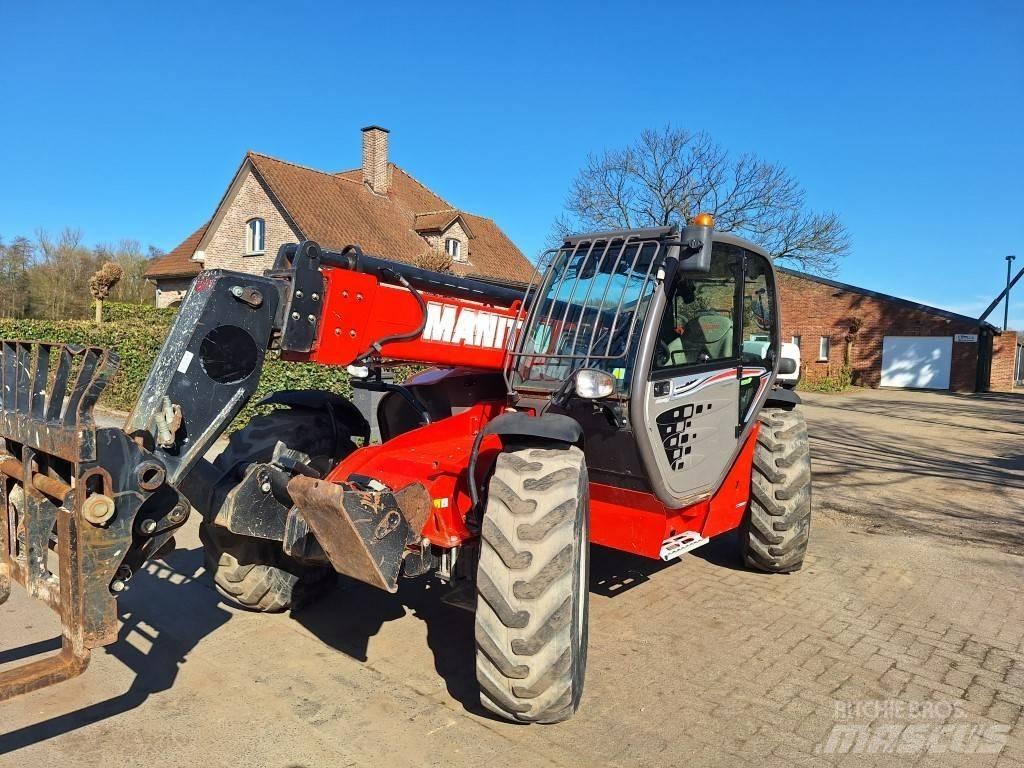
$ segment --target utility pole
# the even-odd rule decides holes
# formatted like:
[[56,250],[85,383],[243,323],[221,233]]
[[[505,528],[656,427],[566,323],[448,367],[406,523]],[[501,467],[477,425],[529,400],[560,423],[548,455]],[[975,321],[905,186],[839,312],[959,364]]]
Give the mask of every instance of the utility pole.
[[1006,255],[1007,267],[1007,271],[1006,288],[1004,310],[1004,317],[1003,330],[1006,331],[1008,326],[1008,313],[1010,293],[1010,282],[1012,261],[1016,259],[1015,255]]

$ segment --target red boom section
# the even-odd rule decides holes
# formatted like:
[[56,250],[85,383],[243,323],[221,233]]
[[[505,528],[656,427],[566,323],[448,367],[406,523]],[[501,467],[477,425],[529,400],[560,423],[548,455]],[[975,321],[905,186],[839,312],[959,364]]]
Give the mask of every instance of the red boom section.
[[281,356],[290,360],[315,362],[328,365],[349,365],[372,350],[371,344],[391,337],[408,335],[423,326],[416,338],[382,344],[380,355],[383,359],[449,367],[461,366],[500,370],[504,361],[506,346],[516,327],[520,304],[501,306],[477,302],[424,292],[419,292],[426,305],[426,315],[411,291],[403,287],[381,283],[375,276],[350,270],[325,267],[323,273],[325,280],[324,304],[318,338],[313,350],[308,353],[286,353]]

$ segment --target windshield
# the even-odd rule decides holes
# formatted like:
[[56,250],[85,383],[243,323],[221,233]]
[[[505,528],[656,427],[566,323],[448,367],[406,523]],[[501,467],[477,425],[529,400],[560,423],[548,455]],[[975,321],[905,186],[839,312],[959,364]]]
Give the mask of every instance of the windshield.
[[655,284],[654,271],[661,245],[653,241],[629,243],[620,239],[611,241],[584,241],[555,252],[548,270],[539,287],[511,361],[516,388],[554,390],[575,370],[584,367],[604,369],[615,376],[618,394],[627,395],[637,344]]

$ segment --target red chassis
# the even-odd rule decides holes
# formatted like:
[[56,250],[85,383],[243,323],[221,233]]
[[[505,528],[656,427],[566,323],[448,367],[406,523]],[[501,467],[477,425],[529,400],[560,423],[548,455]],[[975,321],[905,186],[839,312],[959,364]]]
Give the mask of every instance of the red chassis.
[[[465,523],[472,506],[467,475],[475,439],[490,420],[511,409],[508,400],[479,401],[461,412],[404,433],[380,445],[372,445],[357,449],[332,470],[327,479],[340,483],[353,474],[370,476],[397,490],[417,481],[427,489],[434,507],[421,534],[438,547],[456,547],[474,536]],[[602,545],[656,559],[665,540],[684,531],[697,531],[705,538],[739,527],[748,499],[752,458],[758,430],[755,425],[727,476],[712,496],[680,509],[669,509],[652,495],[591,482],[591,541]],[[309,354],[286,354],[287,359],[339,366],[350,365],[367,352],[369,340],[408,334],[421,324],[424,314],[413,294],[403,288],[380,283],[374,276],[343,269],[324,268],[326,302],[318,340]],[[507,336],[519,323],[520,304],[504,307],[423,292],[421,296],[427,305],[427,322],[416,338],[383,344],[379,354],[387,360],[428,364],[443,368],[468,367],[493,373],[503,369]],[[488,434],[480,444],[476,481],[482,483],[502,446],[500,437]],[[445,374],[436,371],[413,378],[412,383]]]

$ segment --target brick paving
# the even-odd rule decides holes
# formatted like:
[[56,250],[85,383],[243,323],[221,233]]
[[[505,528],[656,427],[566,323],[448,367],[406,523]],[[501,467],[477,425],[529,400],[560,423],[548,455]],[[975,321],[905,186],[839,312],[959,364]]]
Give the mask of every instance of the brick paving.
[[[438,588],[412,580],[391,598],[356,584],[293,617],[249,615],[224,608],[201,574],[201,557],[193,539],[135,583],[123,602],[126,626],[122,642],[97,656],[90,670],[79,679],[0,706],[0,765],[100,766],[225,764],[281,766],[709,766],[1024,766],[1024,559],[998,547],[1004,538],[952,545],[950,537],[864,524],[851,513],[821,513],[829,488],[819,478],[815,487],[817,515],[807,564],[791,576],[770,576],[743,571],[727,536],[667,567],[603,550],[595,553],[592,577],[591,641],[585,703],[575,720],[555,726],[516,726],[492,720],[475,704],[471,615],[440,603]],[[51,637],[44,613],[17,595],[0,615],[0,649]],[[871,488],[864,503],[885,504],[885,486]],[[969,754],[947,751],[993,747],[996,752]],[[980,489],[975,502],[985,505],[989,491]],[[908,437],[894,429],[894,446]],[[1020,480],[1011,462],[1009,481]]]

